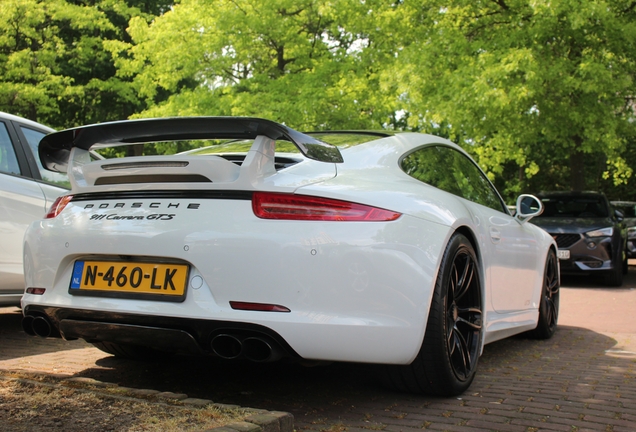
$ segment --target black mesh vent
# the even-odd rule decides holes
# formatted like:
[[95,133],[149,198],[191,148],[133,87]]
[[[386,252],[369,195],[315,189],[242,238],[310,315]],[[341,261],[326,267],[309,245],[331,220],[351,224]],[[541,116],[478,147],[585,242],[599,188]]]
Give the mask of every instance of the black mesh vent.
[[568,248],[573,245],[581,239],[581,234],[551,234],[556,241],[559,248]]

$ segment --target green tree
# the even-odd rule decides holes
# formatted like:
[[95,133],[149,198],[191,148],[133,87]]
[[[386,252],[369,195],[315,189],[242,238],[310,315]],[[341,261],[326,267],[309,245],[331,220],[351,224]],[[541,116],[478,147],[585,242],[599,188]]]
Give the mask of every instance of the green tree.
[[129,21],[133,16],[149,20],[167,8],[168,4],[164,2],[125,0],[2,0],[0,11],[0,110],[23,116],[59,128],[110,120],[124,119],[143,108],[143,102],[130,82],[116,76],[116,70],[110,52],[104,49],[104,41],[113,40],[129,41],[129,36],[125,31]]
[[[456,0],[452,1],[414,0],[402,4],[401,19],[408,31],[393,69],[385,71],[386,82],[397,83],[412,127],[422,123],[449,123],[451,136],[465,145],[489,171],[493,178],[513,174],[504,182],[507,195],[517,194],[528,186],[528,179],[564,166],[568,180],[560,187],[580,190],[595,184],[586,182],[585,162],[595,163],[600,158],[606,163],[603,172],[617,183],[625,182],[632,174],[624,158],[626,143],[634,134],[634,75],[636,71],[636,2],[625,0],[606,1],[600,0]],[[544,188],[554,188],[555,184],[544,183]],[[563,169],[558,176],[563,183]]]
[[284,122],[298,129],[361,128],[380,128],[391,123],[396,101],[380,88],[380,69],[388,52],[382,49],[390,35],[382,35],[375,15],[370,12],[370,3],[377,3],[379,9],[382,2],[295,0],[182,0],[174,8],[151,23],[134,17],[129,24],[133,43],[112,42],[108,45],[118,58],[119,76],[132,79],[150,107],[140,116],[205,115],[238,115],[263,117]]

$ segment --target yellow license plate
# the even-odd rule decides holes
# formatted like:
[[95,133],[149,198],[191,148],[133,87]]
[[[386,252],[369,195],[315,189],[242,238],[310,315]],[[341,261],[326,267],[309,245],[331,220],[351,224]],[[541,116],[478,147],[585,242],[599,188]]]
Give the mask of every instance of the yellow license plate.
[[188,273],[188,266],[183,264],[134,262],[94,261],[75,261],[69,292],[76,294],[88,291],[94,292],[132,294],[139,294],[157,296],[184,297]]

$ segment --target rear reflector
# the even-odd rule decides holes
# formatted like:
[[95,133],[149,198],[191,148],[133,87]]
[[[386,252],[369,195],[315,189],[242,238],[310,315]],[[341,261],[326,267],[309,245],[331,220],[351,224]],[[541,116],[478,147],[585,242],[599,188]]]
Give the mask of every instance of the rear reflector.
[[278,312],[291,312],[289,308],[279,305],[258,303],[244,302],[230,301],[230,305],[232,309],[239,310],[255,311]]
[[65,196],[61,196],[56,199],[45,216],[45,219],[53,218],[57,216],[67,205],[71,201],[73,197],[72,195],[67,195]]
[[27,288],[26,291],[26,293],[36,295],[43,295],[45,292],[45,288]]
[[259,192],[254,192],[252,200],[253,213],[258,217],[264,219],[322,221],[392,221],[397,219],[402,215],[400,213],[374,207],[343,201],[325,198],[290,194]]

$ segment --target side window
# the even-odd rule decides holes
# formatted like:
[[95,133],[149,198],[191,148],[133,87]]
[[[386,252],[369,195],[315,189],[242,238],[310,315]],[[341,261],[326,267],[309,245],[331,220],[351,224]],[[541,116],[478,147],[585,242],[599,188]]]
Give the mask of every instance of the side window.
[[12,174],[21,174],[14,148],[5,123],[0,122],[0,172]]
[[38,152],[38,146],[39,142],[46,134],[42,132],[22,126],[20,126],[22,132],[26,138],[36,161],[42,180],[51,184],[62,187],[70,188],[70,183],[67,175],[63,173],[60,173],[48,170],[44,168],[40,160]]
[[472,161],[463,154],[450,147],[440,145],[422,148],[408,155],[402,162],[402,169],[409,175],[425,183],[466,199],[505,213],[501,200],[489,181]]

